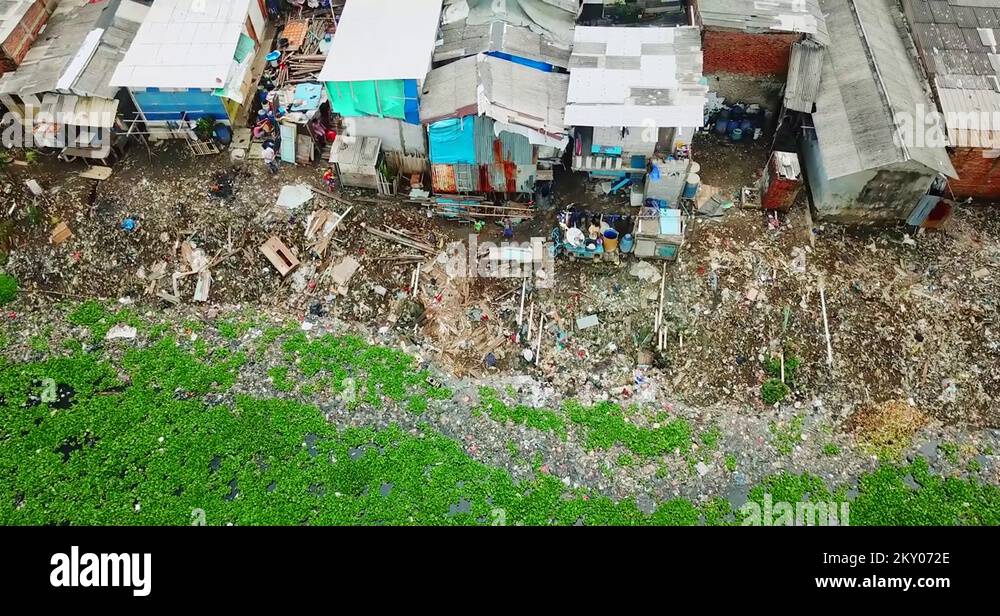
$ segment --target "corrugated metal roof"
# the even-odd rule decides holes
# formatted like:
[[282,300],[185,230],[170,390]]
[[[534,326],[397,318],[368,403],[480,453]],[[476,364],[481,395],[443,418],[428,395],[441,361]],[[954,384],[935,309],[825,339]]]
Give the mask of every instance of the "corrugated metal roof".
[[[70,124],[74,126],[97,128],[109,128],[113,126],[119,104],[118,99],[108,99],[96,97],[84,97],[49,93],[42,97],[40,111],[52,118],[59,118],[59,123]],[[66,119],[72,117],[72,122]]]
[[524,128],[523,132],[533,143],[564,147],[566,139],[564,115],[569,78],[566,74],[542,71],[506,60],[481,54],[474,57],[462,59],[435,70],[429,74],[421,101],[421,118],[424,123],[432,123],[445,118],[477,114],[487,116],[506,125]]
[[479,82],[477,57],[470,57],[447,64],[428,73],[420,99],[420,115],[422,123],[429,124],[447,118],[478,114],[478,102],[477,89]]
[[539,34],[532,32],[529,29],[499,22],[486,25],[472,26],[451,24],[442,28],[440,41],[442,43],[435,48],[434,61],[438,63],[485,52],[501,52],[563,68],[568,67],[571,51],[569,46],[556,43]]
[[824,47],[815,41],[805,40],[793,45],[789,64],[789,68],[784,99],[785,106],[789,109],[806,113],[811,113],[819,92],[824,55]]
[[569,90],[567,94],[566,124],[576,126],[646,126],[650,124],[660,127],[702,127],[708,86],[702,83],[703,60],[700,29],[695,27],[653,27],[631,28],[603,27],[578,27],[571,61]]
[[750,32],[795,32],[810,35],[821,44],[826,45],[831,42],[824,14],[819,0],[697,0],[697,7],[704,26],[727,28]]
[[827,49],[824,60],[820,88],[813,119],[827,176],[835,178],[910,160],[918,162],[937,172],[956,177],[944,147],[915,147],[900,140],[895,126],[908,116],[911,120],[922,104],[924,110],[933,109],[925,91],[925,84],[914,66],[899,29],[898,13],[888,0],[822,0],[831,37],[838,44]]
[[141,24],[115,16],[122,0],[107,0],[80,6],[72,10],[55,13],[16,71],[0,77],[0,93],[25,96],[53,91],[71,92],[79,95],[113,98],[119,89],[110,85],[111,76],[137,32]]
[[950,145],[976,147],[1000,143],[1000,127],[992,115],[1000,113],[1000,55],[996,52],[1000,37],[1000,0],[903,0],[903,6],[925,69],[935,87],[945,120]]

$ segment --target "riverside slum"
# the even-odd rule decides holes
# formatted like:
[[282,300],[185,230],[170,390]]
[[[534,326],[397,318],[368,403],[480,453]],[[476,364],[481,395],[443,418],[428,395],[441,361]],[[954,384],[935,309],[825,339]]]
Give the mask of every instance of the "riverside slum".
[[[218,55],[187,55],[190,66],[158,72],[156,59],[178,51],[149,32],[192,19],[188,0],[61,2],[58,11],[105,4],[103,20],[139,23],[128,45],[109,40],[107,54],[76,63],[88,38],[67,35],[63,53],[47,58],[104,83],[99,99],[118,103],[113,124],[93,127],[92,138],[111,133],[113,157],[77,143],[4,152],[3,270],[18,279],[23,294],[7,316],[28,338],[55,302],[96,298],[135,305],[165,321],[220,320],[250,309],[312,330],[333,321],[410,352],[448,376],[477,383],[532,381],[516,400],[543,407],[567,398],[683,409],[699,427],[719,423],[734,432],[752,417],[765,426],[806,416],[810,428],[848,436],[900,406],[925,441],[958,429],[969,442],[993,442],[997,426],[997,266],[1000,261],[1000,227],[983,202],[965,203],[954,147],[901,147],[892,128],[907,106],[934,106],[903,16],[891,1],[817,0],[785,20],[801,3],[775,3],[774,12],[743,14],[739,3],[699,0],[658,11],[552,0],[520,0],[502,14],[489,2],[439,0],[318,2],[223,2],[214,19],[226,41],[205,41]],[[27,63],[0,79],[5,107],[23,120],[30,106],[57,105],[58,88],[17,76]],[[766,429],[742,435],[750,449],[768,437]],[[514,267],[521,275],[484,275],[496,265]],[[475,388],[460,392],[460,404],[474,404]],[[654,414],[633,421],[654,425]]]

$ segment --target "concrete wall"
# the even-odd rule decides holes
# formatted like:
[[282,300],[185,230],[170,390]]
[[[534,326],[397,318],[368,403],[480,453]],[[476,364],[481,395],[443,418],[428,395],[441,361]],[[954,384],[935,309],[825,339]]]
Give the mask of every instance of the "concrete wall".
[[958,148],[950,151],[950,157],[960,179],[950,179],[950,187],[957,198],[964,198],[968,197],[990,199],[1000,198],[1000,157],[986,157],[985,155],[995,151],[981,148]]
[[724,73],[717,73],[710,75],[705,75],[710,91],[726,99],[727,104],[735,103],[756,104],[773,111],[780,109],[785,82],[783,78],[763,77],[742,74]]
[[427,148],[423,126],[411,124],[392,118],[381,118],[373,116],[344,117],[345,131],[347,135],[362,137],[379,137],[382,141],[382,149],[387,152],[398,152],[410,155],[427,156]]
[[906,219],[922,197],[927,193],[937,174],[925,166],[912,161],[890,165],[874,170],[868,170],[851,175],[832,179],[827,178],[819,153],[817,140],[804,137],[802,145],[802,159],[804,163],[810,192],[818,219],[832,222],[857,223],[895,222]]
[[652,155],[661,137],[660,129],[653,127],[629,127],[627,133],[623,138],[621,128],[595,127],[593,131],[593,144],[608,147],[621,147],[624,154],[635,154]]

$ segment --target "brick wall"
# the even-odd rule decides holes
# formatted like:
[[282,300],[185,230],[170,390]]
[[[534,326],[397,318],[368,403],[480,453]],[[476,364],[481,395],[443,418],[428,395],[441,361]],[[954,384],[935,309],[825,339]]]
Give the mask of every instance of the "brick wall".
[[2,55],[5,61],[2,66],[3,71],[11,70],[21,63],[36,39],[39,32],[48,20],[49,15],[43,2],[36,0],[30,7],[19,23],[15,26],[6,40],[2,41]]
[[706,29],[703,36],[704,74],[729,73],[762,76],[773,76],[786,77],[792,45],[801,39],[800,34],[790,33],[753,34],[735,31]]
[[987,158],[982,155],[990,150],[978,148],[963,148],[950,151],[950,158],[959,176],[959,180],[951,179],[950,185],[957,198],[1000,198],[1000,158]]

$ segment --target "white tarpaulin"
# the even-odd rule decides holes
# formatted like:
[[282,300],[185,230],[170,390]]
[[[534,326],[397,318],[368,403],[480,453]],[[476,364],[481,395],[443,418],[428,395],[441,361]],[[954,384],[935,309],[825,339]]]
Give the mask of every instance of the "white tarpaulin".
[[423,80],[430,69],[442,7],[442,0],[347,0],[336,30],[331,48],[319,78],[323,82],[342,82],[380,80]]

